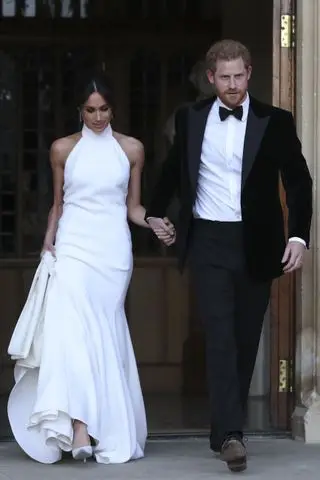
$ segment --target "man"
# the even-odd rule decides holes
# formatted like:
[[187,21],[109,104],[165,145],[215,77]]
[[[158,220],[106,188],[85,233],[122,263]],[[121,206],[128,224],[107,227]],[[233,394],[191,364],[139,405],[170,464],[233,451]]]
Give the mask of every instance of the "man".
[[[246,467],[246,451],[243,442],[243,431],[248,395],[256,358],[263,321],[269,300],[271,281],[284,273],[293,272],[302,266],[305,249],[308,245],[312,210],[312,181],[297,136],[292,115],[288,112],[259,102],[248,94],[248,84],[252,71],[250,53],[244,45],[232,40],[224,40],[210,47],[206,57],[208,78],[218,96],[181,109],[176,117],[176,135],[147,213],[146,218],[156,235],[168,245],[175,241],[175,232],[169,221],[163,218],[174,192],[178,191],[181,203],[177,233],[177,247],[180,268],[184,266],[187,258],[195,286],[200,312],[206,333],[207,372],[210,400],[211,431],[210,444],[213,451],[219,451],[231,471],[243,471]],[[288,224],[288,241],[286,245],[282,212],[279,194],[279,173],[284,186],[289,213]]]
[[[193,88],[194,92],[193,99],[196,95],[196,101],[212,97],[212,86],[210,83],[206,74],[205,63],[203,60],[198,60],[193,66],[190,73],[189,77],[189,81]],[[179,111],[179,107],[177,107],[168,119],[166,123],[164,132],[170,146],[173,142],[175,131],[175,116],[178,109]],[[185,106],[191,103],[186,101],[184,103]]]

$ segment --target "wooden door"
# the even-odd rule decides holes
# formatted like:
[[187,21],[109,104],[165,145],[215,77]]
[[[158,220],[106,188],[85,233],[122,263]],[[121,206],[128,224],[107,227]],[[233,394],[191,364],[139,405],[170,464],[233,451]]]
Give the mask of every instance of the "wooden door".
[[[289,430],[291,429],[291,415],[293,410],[292,373],[294,369],[295,307],[296,300],[295,295],[296,278],[294,274],[290,274],[274,282],[271,297],[271,419],[273,427]],[[295,115],[295,0],[274,0],[273,33],[273,104],[290,111]],[[287,211],[285,203],[285,194],[280,182],[281,196],[285,220],[287,217]]]

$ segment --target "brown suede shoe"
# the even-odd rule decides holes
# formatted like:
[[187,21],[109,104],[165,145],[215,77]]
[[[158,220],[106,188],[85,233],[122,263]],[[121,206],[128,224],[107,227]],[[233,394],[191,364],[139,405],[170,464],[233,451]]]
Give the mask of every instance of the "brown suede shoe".
[[240,472],[244,471],[247,467],[246,449],[243,443],[239,438],[235,437],[231,437],[226,439],[222,446],[221,450],[221,454],[220,458],[227,463],[229,470],[233,472]]

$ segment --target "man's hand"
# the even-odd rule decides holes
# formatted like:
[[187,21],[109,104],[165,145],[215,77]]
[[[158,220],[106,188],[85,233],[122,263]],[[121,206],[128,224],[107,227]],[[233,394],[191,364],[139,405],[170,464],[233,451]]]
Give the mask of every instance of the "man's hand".
[[304,255],[306,248],[302,243],[294,241],[290,241],[292,242],[288,242],[282,261],[284,265],[284,273],[290,273],[296,270],[301,268],[303,264]]
[[174,226],[166,216],[164,219],[160,218],[153,217],[149,217],[147,220],[149,225],[159,240],[163,242],[166,246],[170,246],[175,242],[176,238],[176,234]]

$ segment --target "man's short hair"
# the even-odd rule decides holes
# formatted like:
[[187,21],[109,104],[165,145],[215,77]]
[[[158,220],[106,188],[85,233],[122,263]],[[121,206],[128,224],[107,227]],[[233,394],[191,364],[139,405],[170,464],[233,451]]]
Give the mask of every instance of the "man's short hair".
[[218,60],[219,61],[228,61],[235,60],[241,57],[244,62],[246,69],[251,65],[251,55],[249,49],[244,45],[240,42],[230,39],[226,39],[215,43],[211,46],[206,55],[206,66],[208,70],[210,70],[215,73]]

